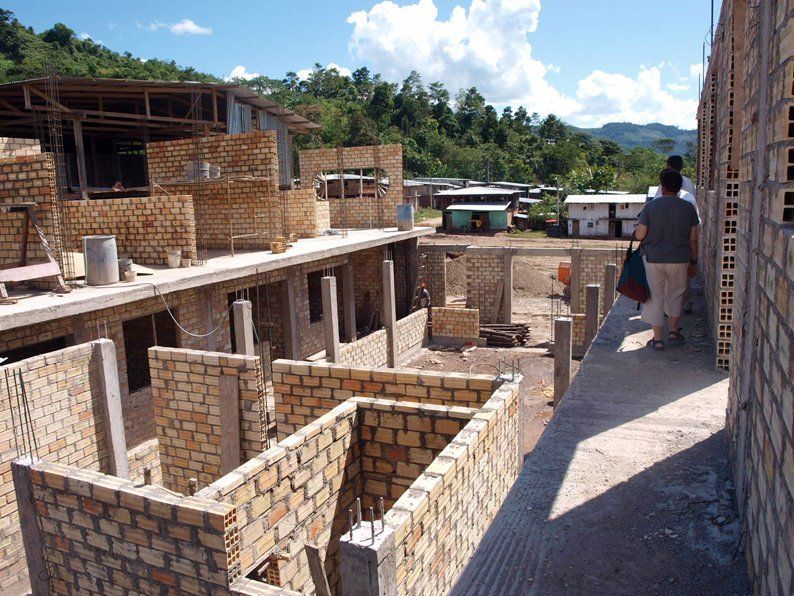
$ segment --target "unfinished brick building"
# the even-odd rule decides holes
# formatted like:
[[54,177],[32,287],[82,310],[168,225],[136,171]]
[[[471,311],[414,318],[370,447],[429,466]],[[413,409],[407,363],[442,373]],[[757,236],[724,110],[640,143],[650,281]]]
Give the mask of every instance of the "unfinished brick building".
[[724,1],[699,109],[699,166],[698,198],[703,224],[700,259],[706,282],[712,331],[718,347],[716,366],[731,373],[727,422],[738,506],[742,515],[747,560],[756,593],[793,593],[794,587],[794,396],[792,392],[794,339],[794,93],[794,6],[785,0],[754,1],[730,0]]

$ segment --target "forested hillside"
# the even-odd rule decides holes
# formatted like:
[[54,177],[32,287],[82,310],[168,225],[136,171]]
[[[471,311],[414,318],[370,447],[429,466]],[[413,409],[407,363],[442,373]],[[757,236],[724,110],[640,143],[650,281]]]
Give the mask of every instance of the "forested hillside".
[[613,122],[599,128],[581,129],[575,129],[590,134],[600,140],[610,140],[616,142],[624,148],[629,149],[640,147],[654,148],[663,152],[677,152],[682,154],[691,150],[697,139],[697,131],[681,129],[674,126],[665,125],[658,123],[654,123],[642,125],[626,122]]
[[[413,73],[400,84],[389,83],[366,68],[359,68],[349,77],[317,65],[304,81],[291,72],[282,79],[263,77],[238,81],[319,123],[323,128],[319,134],[297,139],[297,148],[382,143],[403,143],[406,176],[468,177],[476,179],[561,184],[572,190],[618,188],[640,193],[656,181],[665,159],[659,152],[647,147],[624,148],[613,140],[598,140],[588,133],[574,129],[553,115],[542,118],[521,106],[496,109],[474,87],[453,93],[441,83],[423,81],[419,73]],[[53,71],[61,75],[173,80],[221,80],[171,61],[138,59],[129,53],[120,54],[88,39],[79,39],[71,29],[59,23],[40,34],[22,25],[10,11],[0,9],[0,82],[41,76]],[[662,152],[677,141],[656,139],[656,148]]]

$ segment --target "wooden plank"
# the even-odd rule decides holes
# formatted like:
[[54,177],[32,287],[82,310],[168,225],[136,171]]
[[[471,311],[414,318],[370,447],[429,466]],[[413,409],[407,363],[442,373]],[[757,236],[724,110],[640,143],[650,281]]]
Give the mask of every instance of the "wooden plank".
[[61,111],[66,113],[70,113],[73,111],[71,109],[56,101],[34,87],[30,87],[29,91],[38,96]]
[[221,461],[220,468],[221,474],[225,474],[240,466],[240,421],[239,398],[239,380],[237,375],[221,374],[220,379],[219,405],[220,413],[221,439]]
[[331,591],[318,547],[308,543],[305,546],[305,550],[312,580],[314,584],[316,596],[331,596]]
[[61,273],[58,264],[54,262],[50,262],[0,270],[0,283],[17,282],[28,281],[45,277],[60,276]]
[[495,321],[499,322],[501,317],[502,303],[502,299],[504,291],[504,281],[503,279],[498,282],[496,290],[495,309]]
[[88,199],[87,190],[88,185],[85,158],[85,151],[83,137],[82,124],[80,120],[75,119],[73,122],[73,128],[76,151],[76,155],[79,185],[81,198]]

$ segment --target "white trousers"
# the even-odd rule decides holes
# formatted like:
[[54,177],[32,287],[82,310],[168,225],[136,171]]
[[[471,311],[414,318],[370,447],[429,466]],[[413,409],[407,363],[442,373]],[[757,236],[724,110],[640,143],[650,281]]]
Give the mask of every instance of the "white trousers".
[[643,257],[645,265],[646,275],[650,291],[650,299],[643,304],[641,319],[652,326],[663,326],[665,313],[670,317],[677,317],[681,315],[684,298],[688,285],[688,263],[650,263]]

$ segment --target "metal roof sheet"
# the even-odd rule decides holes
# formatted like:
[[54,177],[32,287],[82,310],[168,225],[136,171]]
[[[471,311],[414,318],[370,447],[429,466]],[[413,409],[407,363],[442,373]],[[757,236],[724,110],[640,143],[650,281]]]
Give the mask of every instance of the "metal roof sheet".
[[504,203],[457,203],[449,206],[446,210],[449,211],[461,211],[482,212],[503,211],[509,208],[510,202]]
[[569,195],[564,202],[566,204],[589,204],[632,203],[645,203],[647,197],[643,194],[598,194],[596,195]]

